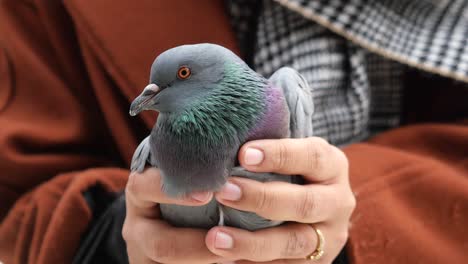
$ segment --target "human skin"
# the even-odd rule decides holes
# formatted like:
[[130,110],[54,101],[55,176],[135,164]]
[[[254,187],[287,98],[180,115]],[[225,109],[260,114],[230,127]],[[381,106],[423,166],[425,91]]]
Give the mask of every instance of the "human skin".
[[[217,193],[197,193],[188,198],[176,200],[165,196],[160,187],[160,175],[158,170],[153,168],[147,169],[143,173],[130,175],[126,188],[126,198],[127,214],[122,232],[126,242],[130,263],[215,263],[235,261],[237,263],[311,263],[304,258],[317,248],[317,236],[312,226],[321,230],[325,238],[324,256],[314,263],[331,263],[343,247],[348,237],[349,220],[356,203],[349,182],[347,158],[342,151],[317,136],[303,139],[260,140],[248,142],[239,150],[239,163],[248,170],[255,172],[273,172],[292,175],[302,175],[305,180],[305,186],[281,182],[270,182],[264,183],[237,177],[231,177],[226,185]],[[172,227],[159,217],[158,203],[171,203],[183,205],[203,205],[210,201],[213,196],[221,203],[236,209],[254,212],[263,217],[275,220],[288,221],[288,223],[280,226],[252,232],[231,227],[217,226],[207,230]]]

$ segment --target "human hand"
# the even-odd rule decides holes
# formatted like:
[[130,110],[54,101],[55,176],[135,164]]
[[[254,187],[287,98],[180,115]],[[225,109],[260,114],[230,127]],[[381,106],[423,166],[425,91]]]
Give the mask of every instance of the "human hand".
[[168,197],[162,192],[160,183],[161,177],[158,169],[151,168],[146,170],[141,174],[131,174],[126,187],[126,216],[122,232],[123,237],[126,242],[129,259],[130,263],[135,264],[148,263],[198,263],[202,264],[224,262],[228,259],[218,256],[208,250],[204,242],[207,230],[187,228],[179,228],[173,227],[166,222],[160,219],[160,212],[157,204],[166,203],[184,205],[199,206],[207,203],[212,199],[213,193],[198,193],[185,199],[172,199]]
[[207,233],[206,244],[211,252],[227,259],[243,260],[235,263],[267,262],[272,263],[311,263],[305,258],[316,249],[318,237],[311,224],[322,231],[325,239],[324,254],[316,263],[331,263],[343,247],[348,237],[348,228],[349,220],[356,203],[355,199],[350,187],[348,175],[348,161],[343,152],[320,138],[314,137],[303,139],[258,140],[246,143],[239,152],[239,159],[242,166],[251,172],[273,172],[292,175],[302,175],[307,185],[298,185],[281,182],[271,182],[263,183],[239,177],[231,177],[228,184],[215,196],[218,201],[227,206],[241,210],[254,212],[263,217],[274,220],[292,221],[284,225],[252,232],[229,227],[214,227]]

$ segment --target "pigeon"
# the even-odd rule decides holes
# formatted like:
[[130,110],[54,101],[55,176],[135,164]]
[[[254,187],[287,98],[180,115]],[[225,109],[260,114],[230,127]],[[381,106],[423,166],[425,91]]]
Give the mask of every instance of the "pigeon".
[[[131,172],[142,172],[147,164],[159,169],[162,179],[161,189],[167,196],[177,198],[185,197],[195,192],[215,192],[221,189],[230,176],[238,176],[264,182],[271,181],[280,181],[300,184],[300,176],[250,172],[239,166],[237,159],[238,150],[244,142],[260,139],[298,138],[313,136],[312,117],[314,107],[312,94],[305,78],[295,70],[289,67],[281,67],[268,80],[253,70],[231,50],[216,44],[203,43],[173,47],[160,54],[154,61],[151,68],[149,83],[131,104],[129,113],[132,117],[145,110],[151,110],[159,112],[158,118],[149,136],[144,139],[136,149],[131,162]],[[251,212],[242,211],[227,207],[219,203],[213,198],[208,204],[201,206],[185,206],[170,204],[160,204],[162,218],[174,226],[201,228],[207,229],[217,225],[225,225],[251,230],[256,230],[278,225],[283,222],[265,219]]]

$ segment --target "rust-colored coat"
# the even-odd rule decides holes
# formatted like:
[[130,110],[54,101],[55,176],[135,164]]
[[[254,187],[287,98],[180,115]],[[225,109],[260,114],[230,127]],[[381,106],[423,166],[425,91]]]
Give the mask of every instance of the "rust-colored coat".
[[[235,40],[221,1],[215,0],[193,1],[137,1],[123,0],[114,2],[69,0],[31,1],[7,0],[0,2],[0,259],[5,263],[70,263],[91,218],[91,213],[81,193],[98,182],[111,191],[123,190],[128,174],[128,163],[137,144],[148,132],[155,119],[154,113],[144,113],[140,118],[131,118],[128,114],[129,103],[147,83],[149,68],[154,57],[164,50],[180,44],[206,42],[218,43],[236,51]],[[464,125],[447,125],[410,126],[382,135],[366,143],[349,146],[345,150],[351,162],[351,180],[358,199],[358,206],[354,216],[348,252],[353,263],[415,263],[460,263],[466,259],[468,230],[465,225],[468,218],[468,127]]]

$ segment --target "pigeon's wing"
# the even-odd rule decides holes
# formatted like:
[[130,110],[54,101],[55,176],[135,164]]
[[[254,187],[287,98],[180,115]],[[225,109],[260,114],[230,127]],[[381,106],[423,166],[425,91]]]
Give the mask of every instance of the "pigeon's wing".
[[[150,137],[148,136],[141,142],[135,151],[131,162],[131,172],[136,172],[141,173],[144,169],[147,162],[152,164],[151,160],[150,141]],[[154,164],[151,165],[155,166]]]
[[313,135],[312,116],[314,109],[313,97],[308,84],[305,78],[295,70],[289,67],[283,67],[278,70],[270,77],[269,81],[282,89],[290,111],[290,130],[291,134],[290,137],[295,138],[301,138],[308,137]]

